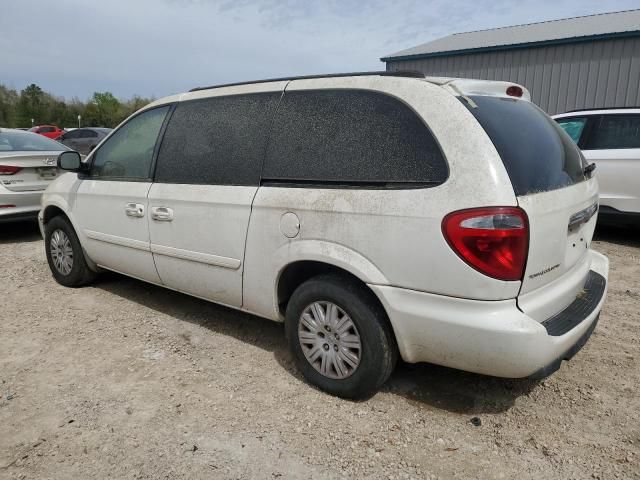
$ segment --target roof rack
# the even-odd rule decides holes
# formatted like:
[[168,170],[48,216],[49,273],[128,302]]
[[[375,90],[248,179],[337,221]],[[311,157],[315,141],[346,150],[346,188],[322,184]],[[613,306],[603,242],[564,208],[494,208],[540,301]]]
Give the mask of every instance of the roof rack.
[[362,76],[371,76],[375,75],[382,76],[405,77],[414,78],[424,78],[425,76],[422,72],[414,71],[372,71],[368,72],[338,73],[332,74],[316,75],[298,76],[275,78],[241,82],[223,84],[203,87],[196,87],[189,90],[191,92],[217,88],[254,84],[263,83],[282,81],[302,80],[307,79],[334,78],[339,77]]
[[572,113],[588,111],[605,110],[615,110],[636,109],[640,109],[640,106],[623,106],[621,107],[598,107],[584,108],[572,110],[565,112],[566,113]]

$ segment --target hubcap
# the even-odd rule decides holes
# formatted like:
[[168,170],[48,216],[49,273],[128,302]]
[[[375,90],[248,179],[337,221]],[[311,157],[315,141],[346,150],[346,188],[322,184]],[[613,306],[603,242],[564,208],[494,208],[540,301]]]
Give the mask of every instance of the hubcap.
[[67,275],[71,272],[73,265],[73,249],[69,238],[65,232],[59,229],[53,232],[50,241],[50,250],[53,263],[57,271],[63,275]]
[[299,343],[308,362],[319,372],[326,377],[334,379],[343,379],[352,375],[358,367],[361,359],[361,339],[356,327],[349,315],[334,303],[326,301],[319,301],[311,304],[303,312],[299,320],[298,329]]

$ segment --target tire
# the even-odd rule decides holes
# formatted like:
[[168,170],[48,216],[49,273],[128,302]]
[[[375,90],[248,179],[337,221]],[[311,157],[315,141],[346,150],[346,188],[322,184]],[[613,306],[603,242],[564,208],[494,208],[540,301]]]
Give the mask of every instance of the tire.
[[[45,226],[45,247],[47,260],[53,276],[56,281],[63,286],[75,288],[91,283],[95,278],[97,274],[88,267],[83,250],[76,234],[72,226],[67,218],[63,216],[56,216],[49,221]],[[71,261],[64,261],[60,264],[60,253],[61,249],[65,253],[64,257],[69,257],[68,253],[71,252]]]
[[[323,391],[343,398],[356,399],[367,398],[378,390],[390,376],[395,366],[398,355],[397,346],[385,312],[379,304],[375,296],[363,285],[349,277],[331,274],[315,277],[301,284],[294,292],[287,305],[285,327],[288,342],[298,367],[307,381]],[[328,313],[333,313],[333,321],[315,321]]]

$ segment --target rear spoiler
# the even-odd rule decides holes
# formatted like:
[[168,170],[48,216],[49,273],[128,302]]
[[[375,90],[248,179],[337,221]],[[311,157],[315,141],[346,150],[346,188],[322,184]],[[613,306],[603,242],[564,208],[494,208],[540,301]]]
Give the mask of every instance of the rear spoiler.
[[443,88],[450,91],[453,95],[465,97],[474,95],[491,96],[510,98],[519,98],[527,101],[531,101],[531,96],[529,90],[523,86],[512,82],[466,79],[455,78],[455,79],[432,77],[425,80],[439,85]]

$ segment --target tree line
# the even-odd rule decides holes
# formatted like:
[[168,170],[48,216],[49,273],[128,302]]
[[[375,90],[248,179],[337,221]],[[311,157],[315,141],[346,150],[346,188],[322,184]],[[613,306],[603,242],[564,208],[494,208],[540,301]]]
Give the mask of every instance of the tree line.
[[152,101],[154,99],[135,96],[125,101],[120,101],[110,92],[95,92],[89,100],[84,102],[76,98],[68,101],[44,91],[37,84],[31,84],[19,92],[0,84],[0,127],[31,127],[33,118],[33,125],[54,124],[62,128],[78,126],[78,115],[81,115],[81,126],[106,127],[113,128],[135,111]]

